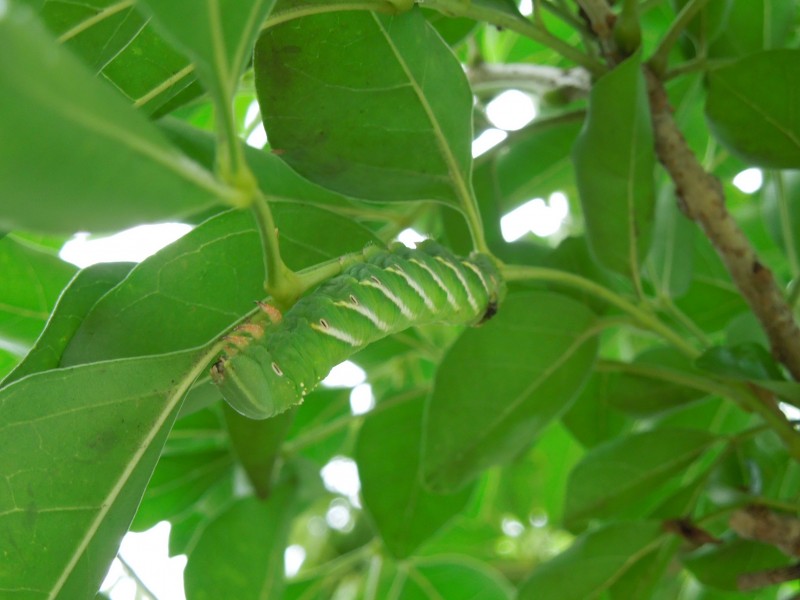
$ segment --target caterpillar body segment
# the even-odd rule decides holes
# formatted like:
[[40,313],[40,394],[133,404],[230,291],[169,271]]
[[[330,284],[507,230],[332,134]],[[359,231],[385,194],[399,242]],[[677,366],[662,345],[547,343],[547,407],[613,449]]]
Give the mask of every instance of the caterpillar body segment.
[[[387,250],[372,246],[364,250],[365,261],[351,266],[301,299],[282,316],[265,309],[272,321],[259,337],[257,328],[239,325],[234,346],[212,368],[212,377],[231,406],[247,417],[258,419],[268,418],[300,403],[305,395],[314,389],[333,367],[371,343],[412,326],[436,323],[455,325],[478,325],[495,313],[504,292],[504,285],[492,260],[487,256],[476,254],[461,259],[433,241],[425,241],[414,250],[398,244]],[[245,345],[241,343],[242,333],[252,334]]]

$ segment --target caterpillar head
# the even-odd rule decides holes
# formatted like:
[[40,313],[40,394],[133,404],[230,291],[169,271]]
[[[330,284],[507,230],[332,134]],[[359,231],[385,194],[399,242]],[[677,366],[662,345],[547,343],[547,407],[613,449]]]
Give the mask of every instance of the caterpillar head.
[[305,389],[286,376],[278,364],[273,361],[266,351],[258,347],[253,347],[250,352],[239,354],[233,358],[220,360],[212,366],[211,375],[215,383],[219,386],[224,398],[236,411],[249,418],[256,419],[265,419],[276,415],[297,404],[297,399],[305,395]]

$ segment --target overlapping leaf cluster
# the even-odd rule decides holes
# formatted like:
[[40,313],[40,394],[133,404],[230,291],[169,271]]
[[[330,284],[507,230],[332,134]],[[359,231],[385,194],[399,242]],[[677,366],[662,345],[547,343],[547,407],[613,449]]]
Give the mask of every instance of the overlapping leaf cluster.
[[[621,2],[619,22],[638,26],[617,31],[616,42],[627,51],[612,62],[591,16],[605,2],[540,0],[529,18],[506,0],[428,0],[423,8],[382,0],[257,0],[36,2],[0,1],[0,229],[0,534],[0,596],[21,599],[94,597],[125,532],[171,522],[170,552],[188,555],[184,587],[189,598],[612,598],[783,598],[797,588],[762,574],[796,563],[800,536],[789,539],[798,510],[800,442],[789,408],[800,406],[800,387],[769,352],[769,342],[703,231],[681,214],[682,192],[658,165],[647,69],[665,83],[677,125],[704,168],[720,181],[730,211],[780,285],[795,315],[800,295],[800,63],[798,11],[794,0],[649,0]],[[268,200],[283,258],[290,270],[307,272],[414,226],[462,254],[478,248],[497,257],[510,291],[497,316],[476,329],[419,328],[382,340],[354,357],[372,384],[376,407],[362,416],[350,413],[348,389],[319,389],[295,410],[265,421],[249,421],[225,406],[207,374],[222,335],[252,310],[271,274],[258,212],[246,210],[255,188]],[[56,251],[75,231],[108,232],[167,219],[191,223],[194,230],[139,264],[109,263],[78,270],[56,257]],[[538,118],[474,161],[470,142],[487,127],[485,104],[509,87],[527,90],[536,98]],[[499,218],[532,198],[547,198],[556,191],[569,198],[569,216],[555,237],[503,241]],[[320,469],[345,457],[356,462],[362,487],[358,500],[322,486]],[[257,99],[268,140],[264,150],[245,147],[247,107]],[[763,169],[764,186],[749,196],[733,185],[733,176],[751,166]],[[306,559],[295,577],[284,577],[284,554],[289,545],[303,547]],[[776,518],[788,533],[763,533]]]

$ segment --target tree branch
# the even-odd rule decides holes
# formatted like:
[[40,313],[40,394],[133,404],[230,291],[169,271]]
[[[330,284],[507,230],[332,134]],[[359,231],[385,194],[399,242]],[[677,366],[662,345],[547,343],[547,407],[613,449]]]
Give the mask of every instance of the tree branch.
[[750,505],[734,512],[730,517],[729,525],[740,537],[773,545],[789,556],[800,557],[800,519],[789,514],[778,513],[760,505]]
[[749,591],[790,581],[800,579],[800,563],[784,567],[744,574],[740,575],[737,579],[737,585],[740,591]]
[[[672,109],[663,83],[650,68],[644,67],[649,95],[657,155],[675,184],[679,203],[684,213],[701,227],[718,252],[738,289],[760,322],[768,337],[773,355],[786,366],[794,379],[800,381],[800,333],[791,310],[770,269],[761,262],[741,229],[727,210],[722,186],[716,178],[705,171],[691,150],[672,116]],[[614,18],[606,0],[577,0],[591,20],[594,29],[599,35]],[[612,47],[605,49],[607,59],[613,64],[616,50]],[[701,0],[696,0],[690,4],[696,8],[705,5]]]
[[649,70],[645,69],[652,114],[657,154],[675,184],[680,205],[686,215],[700,225],[722,259],[739,290],[748,303],[767,334],[774,357],[785,365],[796,380],[800,380],[800,333],[788,304],[772,273],[759,259],[743,232],[727,210],[722,186],[715,177],[705,171],[690,149],[673,118],[672,111],[663,83]]
[[587,96],[591,83],[590,73],[581,67],[569,69],[563,69],[556,67],[523,63],[507,64],[498,64],[480,63],[469,68],[467,73],[471,85],[474,91],[515,88],[531,92],[539,95],[558,90],[566,101],[571,101]]

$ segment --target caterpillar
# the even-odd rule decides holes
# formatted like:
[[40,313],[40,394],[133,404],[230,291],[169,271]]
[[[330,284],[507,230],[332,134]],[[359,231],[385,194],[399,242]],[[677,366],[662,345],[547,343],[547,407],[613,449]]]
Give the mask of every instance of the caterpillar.
[[412,250],[399,243],[385,249],[370,245],[363,251],[364,261],[350,266],[293,305],[283,316],[272,306],[259,303],[272,322],[265,327],[253,321],[240,325],[234,334],[226,336],[230,344],[224,355],[212,366],[211,375],[226,401],[241,414],[254,419],[264,419],[284,411],[301,402],[335,366],[372,342],[412,326],[436,323],[455,325],[478,325],[494,315],[505,288],[496,266],[488,256],[473,252],[468,258],[460,258],[432,240],[426,240]]

